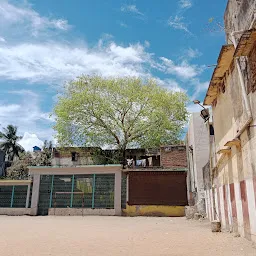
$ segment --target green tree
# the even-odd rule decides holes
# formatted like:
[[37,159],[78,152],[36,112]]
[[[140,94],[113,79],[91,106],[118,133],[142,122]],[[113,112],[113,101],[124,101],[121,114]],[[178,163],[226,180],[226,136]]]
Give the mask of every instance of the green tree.
[[52,154],[53,145],[52,147],[52,141],[49,141],[45,140],[44,143],[42,150],[42,151],[34,153],[34,158],[33,165],[40,166],[51,166]]
[[13,161],[11,166],[7,168],[6,173],[7,180],[8,179],[27,179],[28,177],[28,172],[29,170],[28,166],[36,165],[34,163],[34,161],[30,152],[24,152],[20,154],[19,158],[17,158]]
[[17,127],[12,125],[9,125],[5,128],[3,128],[3,132],[0,132],[0,149],[4,151],[7,156],[8,160],[9,161],[13,161],[13,160],[15,156],[19,157],[20,153],[21,153],[25,151],[24,148],[17,142],[23,137],[18,136],[17,133]]
[[180,136],[188,115],[186,108],[187,98],[186,94],[182,92],[175,92],[158,86],[154,80],[149,80],[144,83],[141,79],[132,77],[120,78],[103,78],[99,76],[82,76],[76,80],[72,81],[65,85],[63,94],[60,96],[54,110],[56,117],[56,122],[55,129],[57,132],[57,137],[59,144],[67,146],[73,145],[90,146],[98,146],[102,147],[107,145],[119,149],[124,161],[125,155],[125,149],[129,147],[157,147],[164,144],[176,143]]

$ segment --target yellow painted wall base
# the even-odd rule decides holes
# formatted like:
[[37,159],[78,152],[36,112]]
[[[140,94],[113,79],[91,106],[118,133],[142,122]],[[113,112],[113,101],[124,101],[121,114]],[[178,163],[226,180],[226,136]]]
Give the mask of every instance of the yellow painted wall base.
[[169,217],[181,217],[185,216],[185,206],[162,206],[152,205],[148,206],[142,205],[128,205],[127,203],[126,208],[127,209],[123,209],[123,215],[128,216],[150,216]]

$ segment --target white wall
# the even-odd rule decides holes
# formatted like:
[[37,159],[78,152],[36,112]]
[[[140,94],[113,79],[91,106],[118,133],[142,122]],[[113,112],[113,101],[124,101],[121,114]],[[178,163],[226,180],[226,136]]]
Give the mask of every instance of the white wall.
[[[193,165],[192,162],[192,153],[188,153],[189,155],[189,162],[190,170],[188,174],[190,180],[192,184],[195,184],[195,188],[197,193],[197,200],[196,204],[198,205],[198,210],[203,211],[205,207],[204,204],[204,199],[205,195],[204,190],[203,171],[202,168],[206,165],[209,160],[209,136],[207,124],[205,124],[203,119],[201,118],[200,113],[193,113],[190,120],[189,125],[187,137],[187,141],[188,145],[193,147]],[[193,185],[191,188],[193,193]],[[194,168],[194,173],[192,172]]]

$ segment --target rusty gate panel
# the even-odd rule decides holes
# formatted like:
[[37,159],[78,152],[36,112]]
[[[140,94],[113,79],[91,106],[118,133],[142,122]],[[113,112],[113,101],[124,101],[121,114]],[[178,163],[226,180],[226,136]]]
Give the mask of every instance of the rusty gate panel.
[[179,172],[157,171],[141,171],[137,172],[129,172],[129,205],[160,205],[179,206],[183,206],[187,205],[187,197],[186,176],[186,172]]

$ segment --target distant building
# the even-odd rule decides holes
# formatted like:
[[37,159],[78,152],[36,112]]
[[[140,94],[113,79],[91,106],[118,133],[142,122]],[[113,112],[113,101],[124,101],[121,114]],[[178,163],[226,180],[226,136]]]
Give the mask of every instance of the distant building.
[[[184,216],[187,203],[186,174],[187,168],[186,147],[183,145],[170,145],[163,146],[158,149],[127,149],[126,153],[127,157],[134,159],[135,163],[131,168],[125,168],[120,164],[109,164],[112,160],[116,161],[116,156],[117,150],[102,150],[99,148],[89,148],[69,147],[53,149],[53,166],[33,166],[29,167],[29,176],[34,181],[8,181],[0,182],[0,191],[7,191],[6,196],[7,200],[0,200],[0,207],[5,207],[0,214],[24,215],[22,214],[39,215],[120,215],[134,216],[138,215],[151,216]],[[143,163],[143,165],[137,165],[137,163]],[[104,164],[99,164],[101,160]]]
[[41,152],[41,148],[37,146],[34,146],[33,148],[33,152]]
[[[53,166],[72,166],[91,165],[104,164],[102,165],[115,164],[120,164],[120,159],[119,155],[118,150],[112,149],[103,150],[97,147],[61,147],[59,148],[53,148],[53,152],[52,163]],[[140,161],[144,159],[147,166],[160,166],[160,149],[147,149],[149,150],[139,148],[137,149],[126,149],[126,159],[133,159],[135,168]]]
[[158,166],[154,166],[138,167],[127,169],[124,171],[127,175],[127,202],[126,207],[123,211],[125,215],[134,216],[139,215],[162,216],[184,216],[185,212],[185,207],[187,204],[187,189],[186,182],[187,168],[186,145],[167,145],[160,147],[159,151],[151,150],[147,153],[154,153],[159,152],[158,159],[159,159]]
[[209,140],[208,123],[205,122],[200,115],[200,113],[192,113],[190,120],[188,130],[186,138],[187,149],[188,163],[188,171],[187,180],[188,192],[189,206],[196,206],[196,211],[199,213],[204,215],[206,213],[205,204],[204,180],[203,177],[203,168],[209,160]]

